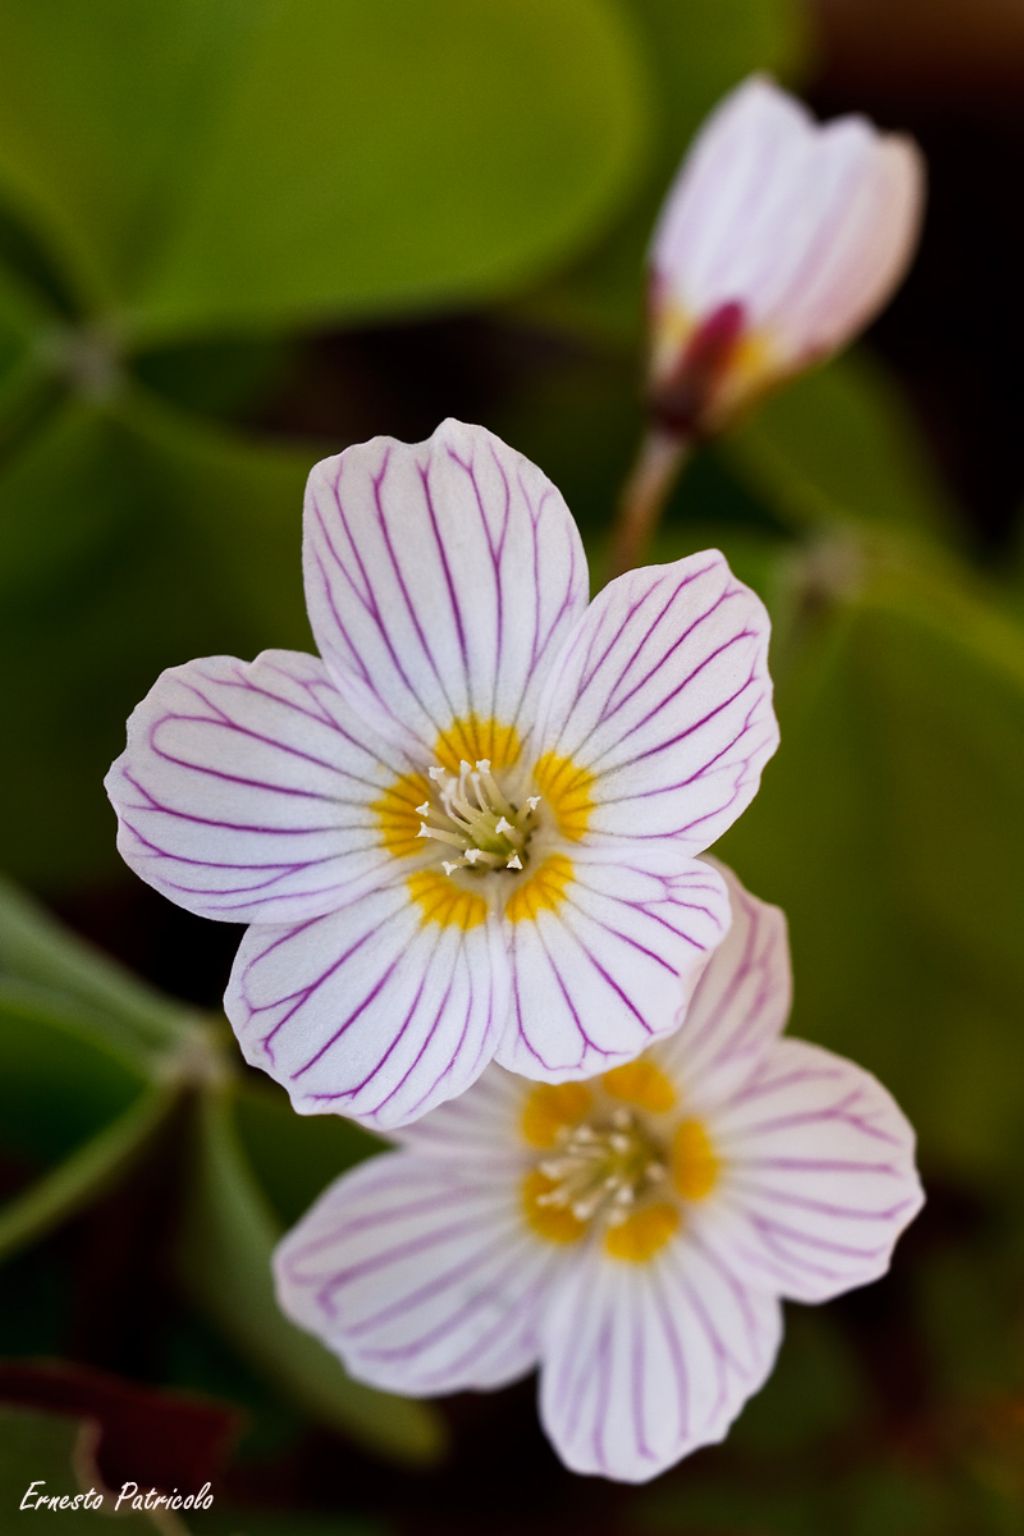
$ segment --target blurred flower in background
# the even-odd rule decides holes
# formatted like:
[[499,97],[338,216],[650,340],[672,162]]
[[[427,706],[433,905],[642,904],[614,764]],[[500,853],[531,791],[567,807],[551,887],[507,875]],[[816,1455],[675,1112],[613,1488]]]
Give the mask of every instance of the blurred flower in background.
[[768,81],[754,77],[718,107],[686,159],[660,217],[651,252],[652,408],[664,429],[684,436],[721,427],[731,412],[767,388],[846,344],[890,297],[912,258],[921,222],[924,173],[920,153],[908,139],[878,133],[865,119],[848,116],[818,127],[799,103]]
[[916,146],[906,138],[880,134],[862,117],[844,117],[819,127],[800,104],[765,79],[753,77],[726,99],[702,130],[672,186],[655,231],[650,259],[650,431],[626,494],[615,568],[624,568],[641,556],[667,491],[693,439],[722,429],[737,410],[850,341],[890,297],[913,256],[922,218],[924,167]]
[[779,1296],[816,1303],[878,1278],[923,1199],[913,1163],[913,1133],[892,1099],[870,1075],[816,1046],[781,1038],[790,1002],[789,959],[783,914],[752,897],[726,872],[734,918],[728,937],[706,964],[681,1029],[637,1060],[587,1082],[529,1087],[494,1067],[470,1091],[403,1133],[403,1150],[375,1160],[334,1184],[280,1246],[275,1261],[280,1302],[295,1321],[324,1340],[358,1379],[413,1396],[503,1386],[541,1364],[541,1411],[547,1433],[571,1469],[632,1482],[645,1482],[697,1447],[723,1439],[741,1406],[770,1373],[783,1330]]

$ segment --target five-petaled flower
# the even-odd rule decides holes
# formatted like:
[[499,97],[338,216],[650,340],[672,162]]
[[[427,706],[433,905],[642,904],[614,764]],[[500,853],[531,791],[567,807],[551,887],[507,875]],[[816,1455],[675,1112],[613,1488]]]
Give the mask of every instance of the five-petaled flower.
[[716,109],[684,163],[662,211],[651,251],[652,405],[662,427],[683,436],[715,429],[749,398],[845,345],[883,306],[903,275],[918,241],[924,190],[923,161],[912,140],[879,133],[866,119],[852,115],[818,126],[802,106],[763,77],[755,77],[740,86]]
[[701,1444],[717,1441],[771,1370],[781,1334],[781,1297],[815,1303],[877,1278],[886,1270],[895,1241],[922,1205],[910,1127],[888,1093],[867,1073],[817,1046],[779,1037],[790,1005],[789,965],[783,914],[751,897],[729,876],[735,921],[705,967],[680,1030],[633,1062],[587,1082],[530,1085],[494,1066],[463,1096],[400,1133],[403,1144],[338,1179],[283,1242],[275,1260],[279,1300],[294,1321],[324,1340],[357,1379],[413,1396],[502,1386],[540,1365],[542,1422],[561,1456],[574,1470],[632,1481],[649,1479]]
[[677,1026],[703,961],[727,931],[730,907],[721,874],[697,859],[748,804],[778,739],[766,662],[768,623],[763,607],[714,551],[622,576],[587,606],[587,566],[576,527],[558,491],[535,466],[481,428],[447,422],[423,445],[378,438],[316,465],[308,481],[303,565],[311,625],[322,658],[271,650],[250,663],[217,656],[166,671],[129,721],[128,746],[107,777],[123,856],[139,875],[182,906],[208,917],[247,923],[225,1001],[246,1058],[285,1084],[300,1112],[338,1111],[386,1128],[406,1123],[468,1088],[492,1057],[525,1076],[554,1082],[585,1077],[629,1060]]

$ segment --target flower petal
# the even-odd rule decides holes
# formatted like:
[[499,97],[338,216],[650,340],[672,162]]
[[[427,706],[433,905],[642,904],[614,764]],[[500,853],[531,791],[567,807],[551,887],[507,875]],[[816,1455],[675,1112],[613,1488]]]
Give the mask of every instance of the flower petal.
[[381,760],[395,751],[374,740],[345,705],[318,658],[284,651],[267,651],[250,664],[228,657],[207,658],[165,671],[129,719],[127,748],[107,775],[106,788],[119,820],[118,847],[132,870],[176,903],[200,915],[235,922],[279,923],[323,913],[391,862],[370,805],[402,769]]
[[678,303],[690,313],[705,313],[719,303],[744,297],[732,272],[722,276],[722,263],[743,258],[748,228],[780,190],[779,170],[799,162],[813,131],[810,117],[802,105],[761,76],[754,76],[731,92],[709,117],[682,164],[663,207],[652,241],[651,263],[656,276],[673,289]]
[[492,1063],[466,1093],[437,1107],[428,1115],[398,1130],[394,1138],[404,1146],[414,1148],[420,1156],[460,1161],[474,1167],[484,1163],[520,1167],[533,1149],[524,1137],[523,1118],[526,1100],[534,1085]]
[[710,949],[722,940],[729,922],[728,896],[721,876],[706,864],[679,859],[674,848],[625,843],[613,852],[577,855],[556,898],[524,920],[509,924],[513,987],[512,1009],[496,1058],[501,1064],[528,1077],[551,1081],[590,1076],[636,1056],[654,1039],[677,1028],[690,992]]
[[683,1234],[647,1264],[616,1263],[589,1251],[557,1283],[546,1313],[542,1338],[541,1414],[544,1426],[562,1459],[575,1471],[632,1482],[648,1481],[697,1447],[721,1440],[746,1400],[762,1385],[774,1362],[782,1330],[781,1307],[773,1296],[743,1287],[713,1249]]
[[726,830],[755,795],[762,767],[775,750],[778,738],[767,665],[769,619],[757,596],[733,577],[722,554],[709,550],[669,565],[633,570],[609,584],[596,598],[575,631],[541,705],[537,735],[538,747],[589,779],[589,833],[627,837],[675,837],[692,853],[702,852]]
[[712,954],[695,987],[682,1027],[652,1051],[653,1059],[675,1080],[684,1084],[689,1108],[703,1115],[734,1093],[755,1069],[784,1029],[791,1006],[792,984],[786,920],[782,911],[747,893],[733,872],[715,860],[706,860],[725,878],[733,917],[727,936]]
[[708,121],[672,188],[655,234],[651,255],[657,282],[682,314],[701,319],[727,304],[740,303],[749,328],[766,342],[774,370],[781,371],[837,348],[874,315],[902,277],[919,237],[925,176],[919,152],[910,140],[880,133],[865,118],[850,115],[820,126],[797,102],[763,78],[753,78],[732,93]]
[[525,736],[531,723],[536,692],[587,599],[587,566],[578,532],[560,494],[539,469],[483,428],[447,421],[424,443],[409,445],[381,437],[317,464],[310,476],[306,496],[304,563],[307,600],[314,635],[339,687],[351,698],[386,719],[400,737],[411,730],[429,753],[454,722],[496,722]]
[[410,894],[415,881],[372,887],[338,910],[296,926],[249,930],[239,948],[224,1003],[246,1058],[286,1087],[299,1113],[339,1112],[384,1129],[414,1120],[436,1104],[462,1093],[482,1071],[504,1029],[509,997],[508,963],[497,923],[469,907],[441,909]]
[[924,1198],[914,1164],[914,1133],[893,1099],[870,1074],[825,1050],[802,1041],[783,1039],[771,1047],[761,1067],[715,1116],[711,1130],[723,1170],[722,1194],[706,1207],[706,1216],[728,1260],[751,1284],[765,1285],[795,1300],[820,1301],[876,1279],[887,1270],[896,1240],[920,1209]]
[[[875,316],[901,281],[917,246],[923,212],[925,175],[921,153],[912,141],[895,136],[878,137],[867,124],[855,121],[826,127],[819,157],[819,181],[831,185],[831,198],[826,203],[823,186],[814,241],[801,264],[790,271],[785,287],[777,284],[767,319],[786,349],[798,359],[823,356],[840,347]],[[841,125],[848,143],[840,139]]]
[[288,1316],[339,1354],[352,1375],[381,1388],[415,1396],[502,1386],[529,1371],[537,1360],[537,1326],[552,1276],[565,1257],[565,1250],[534,1240],[521,1216],[519,1186],[507,1177],[397,1151],[371,1160],[333,1184],[277,1248],[274,1265],[280,1304]]

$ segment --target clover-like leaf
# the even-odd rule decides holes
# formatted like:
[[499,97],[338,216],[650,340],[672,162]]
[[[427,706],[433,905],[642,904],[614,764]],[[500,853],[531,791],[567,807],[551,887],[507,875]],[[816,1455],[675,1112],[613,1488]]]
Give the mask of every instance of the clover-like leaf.
[[864,352],[853,352],[788,384],[760,404],[724,442],[723,451],[741,478],[785,519],[810,524],[840,520],[874,522],[893,529],[910,528],[947,538],[955,525],[955,513],[905,398],[892,378]]
[[[186,1191],[185,1220],[180,1253],[180,1272],[188,1292],[235,1347],[323,1423],[356,1438],[381,1455],[416,1464],[436,1459],[443,1445],[443,1425],[431,1405],[381,1394],[348,1378],[340,1362],[313,1339],[287,1321],[276,1304],[271,1275],[271,1255],[281,1229],[244,1156],[230,1090],[208,1094],[200,1106],[198,1151]],[[264,1147],[263,1156],[273,1156],[273,1147]]]
[[312,455],[274,446],[254,446],[179,418],[128,391],[106,410],[80,400],[67,405],[12,459],[1,482],[6,554],[0,570],[0,688],[16,727],[5,739],[5,772],[19,791],[3,802],[4,863],[13,874],[53,885],[117,870],[113,819],[100,787],[106,769],[123,745],[125,716],[163,668],[204,652],[252,654],[268,644],[308,644],[299,573],[299,522],[302,486]]
[[1020,765],[1024,757],[1024,630],[999,612],[960,565],[935,563],[885,543],[839,540],[816,550],[796,566],[787,622],[776,640],[777,699],[784,749],[767,774],[758,803],[722,844],[722,852],[765,897],[783,905],[789,917],[797,985],[794,1031],[857,1057],[891,1087],[916,1125],[929,1162],[1015,1179],[1021,1151],[1017,1058],[1024,957],[1011,915],[1024,910],[1024,827],[1020,814]]
[[0,986],[0,1152],[9,1177],[17,1176],[17,1191],[0,1208],[0,1258],[37,1237],[93,1199],[128,1167],[160,1126],[175,1101],[175,1082],[152,1075],[149,1060],[137,1042],[118,1029],[106,1031],[93,1013],[82,1014],[46,992],[8,983]]
[[97,1022],[97,1034],[136,1057],[141,1046],[160,1047],[183,1039],[188,1031],[184,1010],[64,927],[27,894],[0,875],[0,985],[20,984],[57,997],[63,1009],[72,1012],[81,1024],[85,1016]]
[[0,19],[0,187],[22,216],[64,254],[89,311],[117,314],[122,333],[171,334],[335,320],[499,295],[555,263],[602,227],[634,172],[643,132],[643,93],[629,32],[606,0],[519,0],[515,6],[480,5],[474,0],[436,0],[428,7],[367,5],[355,0],[148,0],[97,0],[84,10],[75,0],[9,0]]

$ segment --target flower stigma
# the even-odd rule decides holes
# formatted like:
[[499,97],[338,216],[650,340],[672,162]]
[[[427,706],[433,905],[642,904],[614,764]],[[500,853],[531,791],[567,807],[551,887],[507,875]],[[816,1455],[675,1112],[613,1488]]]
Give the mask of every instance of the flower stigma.
[[609,1226],[618,1226],[629,1216],[637,1201],[666,1179],[666,1165],[660,1147],[632,1110],[617,1106],[605,1122],[559,1126],[554,1155],[539,1163],[540,1172],[551,1187],[535,1196],[537,1206],[569,1211],[579,1223],[602,1217]]
[[441,862],[446,876],[464,868],[479,874],[497,871],[522,871],[528,862],[530,838],[536,829],[541,796],[529,795],[520,802],[507,798],[494,776],[490,759],[480,758],[473,765],[463,758],[457,775],[439,764],[427,769],[433,793],[415,809],[420,819],[418,837],[438,842],[452,852]]

